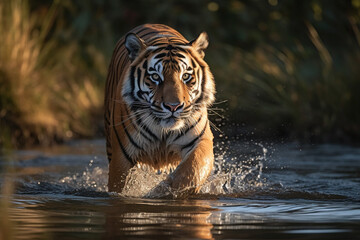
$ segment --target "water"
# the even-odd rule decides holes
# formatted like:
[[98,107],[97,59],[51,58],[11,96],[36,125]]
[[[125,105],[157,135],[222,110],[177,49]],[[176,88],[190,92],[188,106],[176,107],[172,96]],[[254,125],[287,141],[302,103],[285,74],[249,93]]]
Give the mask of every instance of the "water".
[[[159,199],[146,193],[164,178],[165,174],[156,174],[142,168],[134,169],[130,178],[131,186],[122,196],[107,192],[107,166],[103,139],[91,141],[78,141],[48,149],[42,149],[19,151],[1,157],[0,163],[2,192],[0,210],[0,238],[27,239],[137,239],[141,238],[156,239],[360,239],[360,148],[337,145],[302,146],[295,143],[287,144],[277,144],[245,142],[218,143],[216,150],[217,163],[213,174],[198,194],[184,200]],[[4,193],[10,184],[14,184],[13,194]],[[10,206],[3,205],[10,202]]]

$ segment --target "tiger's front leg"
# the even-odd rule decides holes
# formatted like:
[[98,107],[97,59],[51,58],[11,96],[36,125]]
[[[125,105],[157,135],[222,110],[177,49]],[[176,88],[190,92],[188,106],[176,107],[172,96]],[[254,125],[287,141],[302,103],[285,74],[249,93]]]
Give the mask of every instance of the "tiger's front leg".
[[122,153],[119,151],[115,151],[113,154],[113,159],[109,164],[109,170],[108,187],[108,191],[121,193],[126,183],[126,178],[129,172],[129,171],[133,166],[130,162],[126,160]]
[[172,191],[178,191],[181,195],[185,194],[186,195],[199,191],[202,185],[210,174],[213,168],[214,159],[213,148],[213,136],[211,132],[210,127],[208,126],[203,136],[200,140],[198,144],[195,148],[179,165],[173,173],[169,175],[166,181],[170,186]]

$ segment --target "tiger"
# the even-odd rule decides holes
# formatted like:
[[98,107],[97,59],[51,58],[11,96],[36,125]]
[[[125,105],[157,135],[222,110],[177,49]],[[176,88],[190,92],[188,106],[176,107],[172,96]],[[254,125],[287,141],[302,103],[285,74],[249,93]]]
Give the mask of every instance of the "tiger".
[[192,193],[197,193],[212,171],[214,163],[213,142],[213,135],[208,117],[208,109],[213,103],[215,99],[215,84],[213,75],[204,59],[204,51],[209,45],[207,32],[203,32],[195,39],[191,41],[186,40],[179,32],[168,26],[160,24],[144,24],[133,29],[117,42],[109,66],[105,89],[105,110],[104,117],[105,121],[106,151],[109,164],[108,183],[108,191],[121,193],[126,185],[127,176],[133,167],[141,165],[146,165],[155,170],[173,169],[162,183],[173,191]]

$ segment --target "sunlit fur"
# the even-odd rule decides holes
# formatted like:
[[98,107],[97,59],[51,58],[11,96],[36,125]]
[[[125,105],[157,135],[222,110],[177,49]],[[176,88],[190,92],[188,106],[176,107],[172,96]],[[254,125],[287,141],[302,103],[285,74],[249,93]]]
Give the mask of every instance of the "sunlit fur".
[[204,60],[204,51],[208,44],[207,35],[203,32],[196,40],[189,42],[175,30],[165,25],[153,24],[145,24],[134,29],[117,43],[110,65],[106,84],[105,101],[105,125],[107,145],[107,153],[109,161],[109,190],[120,192],[124,186],[126,177],[130,169],[136,164],[147,164],[155,169],[174,168],[175,170],[166,181],[169,186],[177,190],[189,189],[192,191],[197,190],[211,172],[213,164],[213,136],[210,129],[207,114],[207,107],[213,103],[215,90],[213,78],[208,66]]

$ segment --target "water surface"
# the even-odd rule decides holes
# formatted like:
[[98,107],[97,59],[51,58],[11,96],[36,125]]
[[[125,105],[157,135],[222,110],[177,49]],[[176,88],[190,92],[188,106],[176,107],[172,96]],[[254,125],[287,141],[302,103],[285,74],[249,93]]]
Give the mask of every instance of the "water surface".
[[17,151],[2,157],[0,161],[2,192],[11,182],[16,186],[12,195],[2,193],[1,202],[11,202],[9,207],[0,207],[7,228],[0,228],[8,236],[15,239],[137,239],[141,238],[156,239],[360,239],[360,148],[337,145],[302,146],[295,143],[289,144],[277,144],[245,142],[218,143],[216,149],[216,164],[214,172],[199,194],[184,200],[159,199],[145,194],[165,177],[165,173],[154,173],[145,168],[135,168],[130,178],[131,186],[122,196],[107,192],[107,163],[103,140],[70,142],[66,145],[43,149]]

